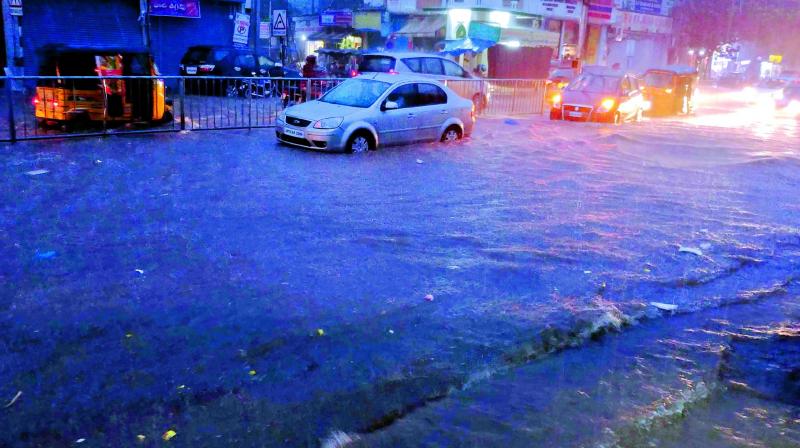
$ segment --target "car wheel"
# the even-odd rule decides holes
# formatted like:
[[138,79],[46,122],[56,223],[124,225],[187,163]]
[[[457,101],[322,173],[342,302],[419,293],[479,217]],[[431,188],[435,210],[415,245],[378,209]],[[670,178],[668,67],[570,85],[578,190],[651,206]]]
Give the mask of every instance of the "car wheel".
[[484,97],[480,94],[475,94],[472,99],[472,102],[476,113],[479,114],[483,113],[483,112],[486,107],[486,101]]
[[450,143],[456,142],[462,138],[462,131],[458,126],[452,125],[445,130],[441,137],[441,142]]
[[364,153],[371,150],[375,150],[375,144],[373,140],[372,136],[365,132],[355,132],[350,138],[346,146],[346,152],[351,153]]

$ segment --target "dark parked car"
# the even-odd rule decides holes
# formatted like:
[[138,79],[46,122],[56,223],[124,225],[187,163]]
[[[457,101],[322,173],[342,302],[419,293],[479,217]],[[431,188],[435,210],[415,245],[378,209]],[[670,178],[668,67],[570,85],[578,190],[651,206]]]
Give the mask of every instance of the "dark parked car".
[[198,77],[197,81],[187,83],[187,89],[194,92],[217,94],[225,94],[229,96],[245,95],[253,93],[260,93],[266,95],[279,92],[278,88],[271,82],[266,80],[255,83],[236,80],[216,80],[212,81],[200,78],[215,77],[288,77],[295,78],[300,77],[299,72],[285,67],[269,58],[266,54],[256,53],[250,48],[240,48],[202,45],[190,47],[181,59],[180,68],[180,75],[191,78]]
[[568,85],[563,92],[552,99],[553,105],[550,114],[551,120],[592,121],[619,123],[631,120],[640,121],[642,116],[645,102],[636,78],[616,71],[608,70],[603,71],[593,70],[589,72],[584,72]]

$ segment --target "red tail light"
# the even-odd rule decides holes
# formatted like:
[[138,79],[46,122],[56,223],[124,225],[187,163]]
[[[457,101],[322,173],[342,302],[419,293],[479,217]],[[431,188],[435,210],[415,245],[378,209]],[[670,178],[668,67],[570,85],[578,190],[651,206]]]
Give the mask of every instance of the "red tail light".
[[387,74],[396,75],[400,73],[393,69],[391,69],[387,72],[389,73]]
[[355,70],[353,70],[350,72],[350,76],[352,77],[356,77],[358,74],[359,73]]

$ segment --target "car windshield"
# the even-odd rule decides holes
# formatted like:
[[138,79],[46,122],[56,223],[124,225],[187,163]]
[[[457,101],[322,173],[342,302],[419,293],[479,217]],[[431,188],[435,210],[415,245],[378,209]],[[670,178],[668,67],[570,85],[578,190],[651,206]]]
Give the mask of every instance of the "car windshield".
[[320,101],[333,104],[363,108],[369,107],[390,87],[389,83],[379,81],[364,79],[352,79],[344,82],[323,96]]
[[387,73],[395,68],[395,58],[390,56],[370,55],[372,56],[365,56],[359,65],[359,72],[378,72]]
[[649,87],[664,88],[672,86],[672,81],[673,75],[669,73],[657,72],[648,72],[644,77],[644,84]]
[[595,92],[607,93],[610,92],[615,92],[619,89],[619,84],[622,78],[617,76],[600,75],[596,74],[587,73],[581,75],[572,82],[566,89],[572,91]]

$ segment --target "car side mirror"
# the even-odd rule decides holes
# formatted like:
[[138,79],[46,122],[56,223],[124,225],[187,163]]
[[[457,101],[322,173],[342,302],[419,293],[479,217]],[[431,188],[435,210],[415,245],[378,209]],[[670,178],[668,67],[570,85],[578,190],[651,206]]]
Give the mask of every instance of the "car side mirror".
[[395,110],[399,108],[399,106],[397,102],[391,101],[386,101],[383,105],[382,110],[384,111],[391,110]]

